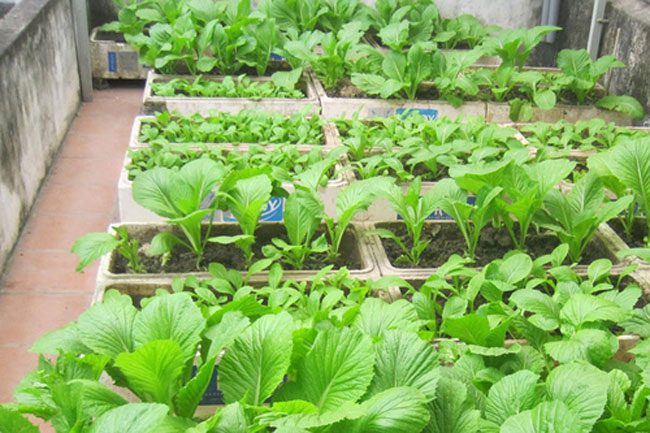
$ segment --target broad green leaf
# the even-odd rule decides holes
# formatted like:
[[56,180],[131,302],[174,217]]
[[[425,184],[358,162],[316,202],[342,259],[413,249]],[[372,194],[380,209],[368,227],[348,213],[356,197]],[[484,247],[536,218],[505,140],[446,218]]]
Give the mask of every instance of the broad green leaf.
[[77,323],[71,323],[60,329],[48,333],[39,338],[30,349],[31,352],[41,354],[56,355],[61,351],[68,353],[85,353],[90,351],[81,341],[81,337]]
[[435,397],[439,374],[437,358],[432,346],[427,342],[423,340],[415,333],[393,330],[384,331],[381,341],[375,345],[375,374],[368,390],[368,395],[372,396],[394,387],[402,387],[406,386],[418,389],[429,401]]
[[324,213],[324,208],[321,200],[314,191],[298,190],[288,196],[285,202],[284,216],[285,225],[290,242],[294,245],[301,245],[305,242],[311,240],[320,224]]
[[290,362],[293,343],[291,337],[293,330],[292,318],[285,311],[277,315],[267,315],[256,321],[240,335],[228,349],[220,365],[220,383],[226,403],[241,401],[255,405],[261,405],[272,394],[282,381]]
[[0,405],[0,432],[7,433],[38,433],[39,429],[28,421],[23,415],[4,406]]
[[436,399],[430,405],[430,412],[431,414],[428,426],[425,430],[428,433],[475,433],[479,431],[480,413],[475,407],[472,401],[468,396],[466,385],[462,382],[443,375],[440,380]]
[[639,336],[645,339],[650,338],[650,305],[647,305],[641,309],[635,309],[631,317],[619,324],[624,328],[627,333],[631,333]]
[[[381,29],[378,34],[383,44],[384,45],[398,51],[401,50],[408,41],[409,33],[409,21],[397,21],[389,24]],[[388,73],[387,71],[387,76],[394,78]]]
[[140,347],[151,341],[169,339],[177,342],[180,347],[185,359],[193,359],[201,334],[205,326],[205,320],[200,310],[192,300],[188,293],[173,293],[175,294],[154,297],[137,316],[133,324],[133,331],[136,347]]
[[597,366],[604,366],[607,361],[611,359],[618,350],[618,341],[616,337],[609,332],[596,329],[583,329],[578,331],[567,339],[545,343],[544,346],[545,351],[556,361],[562,364],[574,361],[586,361]]
[[82,313],[78,320],[78,331],[82,341],[85,345],[96,353],[113,357],[122,352],[129,352],[134,348],[133,327],[137,312],[129,296],[123,295],[116,291],[107,291],[104,300]]
[[650,209],[650,148],[648,140],[635,140],[633,141],[626,141],[616,146],[607,153],[607,157],[603,160],[614,176],[620,180],[625,186],[633,191],[643,211],[647,213]]
[[158,403],[171,404],[173,397],[180,387],[181,376],[185,367],[186,359],[178,343],[172,340],[155,340],[145,344],[132,353],[121,353],[115,360],[115,364],[126,378],[130,389],[144,401]]
[[393,51],[389,51],[384,57],[382,64],[382,70],[386,77],[399,83],[405,83],[405,74],[407,65],[406,62],[406,58],[403,53],[398,53]]
[[89,430],[90,433],[153,433],[159,425],[163,423],[168,411],[168,407],[162,404],[144,403],[131,403],[114,409],[107,412],[97,419]]
[[499,273],[503,280],[510,284],[514,284],[519,282],[530,275],[533,267],[532,259],[526,254],[515,254],[504,260],[499,266]]
[[545,110],[549,110],[555,107],[557,101],[555,92],[551,90],[546,90],[535,93],[533,99],[535,103],[540,109]]
[[216,357],[212,357],[207,360],[198,370],[196,375],[181,388],[176,395],[174,400],[175,404],[176,412],[180,417],[192,418],[208,387],[214,371],[216,362]]
[[579,293],[575,293],[561,309],[560,317],[574,326],[578,327],[586,323],[604,321],[608,321],[616,323],[629,317],[628,313],[616,304],[603,298]]
[[558,67],[566,74],[573,77],[582,78],[590,75],[590,71],[592,60],[587,50],[563,50],[558,53],[557,60]]
[[319,427],[331,425],[345,419],[355,419],[360,417],[367,412],[359,405],[355,403],[349,403],[335,410],[323,413],[319,413],[318,409],[314,404],[300,400],[291,400],[291,401],[275,403],[272,407],[271,417],[278,417],[267,422],[271,426],[291,432],[301,429],[311,429]]
[[297,377],[296,382],[282,386],[287,388],[283,394],[284,400],[298,399],[310,402],[317,406],[321,413],[336,410],[340,407],[351,402],[356,402],[366,391],[373,377],[374,357],[374,351],[370,338],[353,328],[332,328],[319,332],[311,348],[297,364]]
[[[354,85],[365,93],[371,95],[381,95],[385,98],[392,96],[387,94],[389,89],[383,87],[388,80],[380,75],[370,74],[353,73],[351,77],[351,81]],[[395,91],[401,90],[401,87]]]
[[133,182],[133,198],[140,205],[163,217],[172,219],[184,217],[200,209],[205,199],[225,173],[223,166],[208,158],[201,158],[185,164],[178,172],[164,167],[157,167],[150,170],[144,171],[137,175]]
[[527,370],[522,370],[505,377],[491,387],[489,392],[484,411],[486,419],[498,425],[503,424],[506,419],[523,411],[533,408],[538,400],[536,393],[536,386],[539,376]]
[[227,190],[229,195],[228,204],[228,208],[239,223],[245,235],[253,235],[255,229],[265,206],[271,198],[272,185],[269,177],[265,174],[248,177],[244,177],[237,180],[232,189]]
[[619,112],[630,116],[632,119],[642,119],[645,113],[645,110],[638,100],[631,96],[624,95],[620,96],[608,95],[596,102],[596,107]]
[[427,424],[430,416],[427,406],[427,398],[416,389],[408,387],[394,387],[377,394],[362,404],[365,414],[357,419],[343,422],[333,427],[337,431],[344,431],[348,433],[391,433],[395,432],[406,433],[420,433]]
[[287,90],[294,90],[299,82],[302,75],[302,68],[297,68],[290,71],[283,71],[275,72],[271,77],[273,84],[277,87]]
[[244,410],[244,409],[240,403],[236,402],[225,406],[219,413],[219,419],[214,429],[215,433],[249,433],[248,424]]
[[250,324],[250,319],[240,312],[236,310],[225,313],[218,324],[208,327],[203,335],[210,340],[209,357],[218,356],[223,349],[234,341]]
[[546,381],[547,393],[552,400],[558,400],[564,403],[572,413],[576,415],[578,419],[577,425],[580,432],[586,433],[590,432],[594,424],[602,415],[607,399],[607,392],[609,384],[609,378],[606,373],[586,363],[574,363],[562,365],[552,370]]
[[100,416],[108,411],[120,406],[129,404],[124,398],[101,383],[95,381],[82,379],[73,380],[68,384],[79,384],[82,388],[82,399],[81,403],[83,408],[83,412],[88,416],[95,418]]
[[543,402],[532,409],[511,417],[501,426],[499,433],[580,433],[579,421],[575,414],[561,401]]
[[355,325],[363,332],[372,337],[377,337],[387,330],[396,329],[416,332],[418,329],[418,316],[415,307],[409,302],[405,300],[399,300],[392,303],[388,303],[380,299],[374,298],[367,298],[360,307],[359,313],[355,321]]
[[162,167],[155,168],[142,172],[134,179],[132,187],[132,192],[134,200],[140,205],[162,217],[171,218],[182,216],[182,212],[177,206],[175,202],[175,197],[180,194],[172,192],[176,189],[182,190],[182,193],[189,196],[191,192],[188,186],[182,183],[174,183],[175,173],[170,169]]
[[113,234],[101,232],[102,233],[89,233],[76,240],[72,248],[72,252],[77,255],[80,259],[79,263],[76,268],[76,272],[80,272],[90,264],[107,254],[113,251],[119,244],[119,241]]
[[507,321],[502,323],[495,327],[492,327],[487,317],[481,315],[477,313],[472,313],[458,318],[450,317],[445,319],[443,323],[442,330],[451,337],[457,338],[466,343],[481,346],[499,347],[503,345],[505,334],[509,324]]
[[534,314],[527,317],[528,321],[542,330],[549,331],[559,328],[560,324],[560,306],[554,301],[552,297],[534,289],[521,289],[513,292],[510,299],[521,309]]

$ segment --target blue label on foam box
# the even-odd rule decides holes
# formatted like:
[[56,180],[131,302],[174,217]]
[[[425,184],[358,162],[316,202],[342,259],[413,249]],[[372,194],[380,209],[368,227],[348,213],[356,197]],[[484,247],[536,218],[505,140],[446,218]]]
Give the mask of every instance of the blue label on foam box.
[[[268,222],[279,222],[283,221],[284,201],[283,197],[272,197],[266,205],[260,217],[259,221]],[[236,218],[228,211],[223,213],[223,222],[237,222]]]
[[[215,368],[207,388],[200,402],[201,405],[219,405],[224,404],[224,400],[222,391],[218,387],[218,369],[216,366]],[[197,369],[195,365],[192,369],[192,378],[197,374]]]
[[108,52],[108,71],[111,72],[117,72],[117,53],[115,52]]
[[430,120],[436,120],[439,116],[439,112],[437,109],[427,108],[399,108],[395,110],[397,115],[407,115],[411,113],[416,112],[426,118]]
[[[427,220],[434,221],[449,221],[453,220],[449,215],[444,212],[440,210],[436,210],[427,217]],[[470,196],[466,199],[468,204],[473,205],[476,200],[476,196]],[[400,221],[404,219],[400,214],[396,214],[396,219]]]

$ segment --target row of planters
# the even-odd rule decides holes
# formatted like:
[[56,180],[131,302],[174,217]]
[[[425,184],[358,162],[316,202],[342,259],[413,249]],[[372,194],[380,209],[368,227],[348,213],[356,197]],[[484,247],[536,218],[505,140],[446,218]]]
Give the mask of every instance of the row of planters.
[[[105,253],[95,303],[79,320],[42,338],[32,349],[39,354],[58,354],[56,362],[44,357],[38,369],[26,377],[16,391],[16,403],[0,408],[0,422],[27,431],[32,429],[19,413],[33,414],[50,422],[57,431],[220,431],[445,432],[647,431],[650,316],[647,305],[649,285],[645,262],[612,263],[618,254],[603,222],[617,220],[619,230],[640,242],[646,234],[644,194],[649,162],[646,132],[596,122],[525,125],[520,130],[479,121],[427,121],[416,116],[368,121],[339,121],[335,137],[348,145],[341,150],[327,145],[323,128],[311,117],[314,134],[293,116],[291,131],[268,127],[274,116],[219,113],[209,120],[162,114],[140,126],[141,159],[131,157],[134,201],[169,221],[165,225],[120,224],[108,233],[89,234],[73,248],[81,257],[80,269]],[[320,190],[355,152],[361,156],[407,148],[420,149],[451,144],[445,155],[470,143],[466,159],[448,159],[446,171],[431,170],[430,189],[423,191],[423,172],[400,178],[390,165],[378,176],[353,179],[335,194],[334,214],[328,214]],[[329,151],[328,156],[297,162],[288,177],[276,176],[287,168],[263,158],[285,155],[279,148],[304,142]],[[258,222],[272,196],[286,196],[282,225]],[[380,198],[394,207],[392,222],[358,223]],[[218,211],[233,215],[237,224],[212,224]],[[445,212],[454,222],[427,222],[436,209]],[[224,156],[214,144],[225,140],[233,143]],[[600,149],[595,155],[571,155],[584,144],[584,150]],[[189,144],[178,155],[169,141]],[[589,167],[590,173],[575,171],[577,162]],[[236,139],[240,122],[247,137]],[[644,248],[631,252],[648,259]],[[380,261],[382,250],[391,266]],[[267,145],[250,145],[254,138]]]
[[[432,1],[378,1],[372,9],[357,1],[266,0],[254,12],[248,1],[154,0],[124,5],[117,22],[104,29],[121,32],[151,68],[143,105],[156,114],[137,118],[119,185],[121,223],[80,238],[72,248],[80,258],[79,271],[101,258],[94,304],[74,322],[41,338],[31,349],[42,356],[38,367],[17,386],[14,404],[0,406],[0,431],[37,431],[23,415],[40,417],[60,432],[126,433],[483,432],[515,433],[649,431],[650,285],[647,213],[650,209],[650,139],[645,130],[617,126],[598,117],[624,124],[643,115],[638,102],[628,97],[607,96],[597,82],[607,71],[624,66],[610,55],[593,62],[585,51],[562,51],[556,71],[525,68],[529,54],[552,27],[503,31],[480,25],[472,16],[443,21]],[[489,121],[529,121],[566,119],[560,122],[498,125]],[[459,113],[483,116],[456,120]]]
[[[224,3],[202,4],[196,1],[156,2],[142,2],[120,5],[119,21],[95,29],[91,36],[91,51],[93,58],[93,76],[97,78],[146,78],[146,66],[138,65],[138,53],[134,47],[142,50],[145,63],[154,66],[156,59],[169,56],[205,58],[202,64],[196,64],[196,70],[205,71],[208,61],[227,67],[230,73],[237,72],[243,67],[256,67],[256,58],[269,57],[273,60],[282,60],[277,51],[288,42],[307,40],[314,34],[321,32],[338,32],[345,23],[353,21],[363,22],[366,29],[365,40],[374,45],[382,45],[378,34],[395,31],[408,33],[410,43],[425,42],[438,44],[442,49],[472,48],[480,44],[489,36],[501,30],[494,26],[486,26],[473,16],[465,15],[449,19],[442,18],[434,1],[380,1],[371,6],[357,0],[338,2],[318,0],[302,1],[288,0],[259,1],[256,12],[248,1],[238,1],[229,5]],[[209,41],[199,42],[190,30],[192,26],[197,35],[203,33],[205,38],[215,31],[228,43],[235,42],[230,49],[215,53],[205,52]],[[185,35],[185,43],[181,46],[162,47],[165,40],[151,41],[146,39],[152,32],[171,31]],[[496,59],[482,59],[493,64]],[[165,62],[178,59],[164,59]]]
[[[391,225],[394,239],[384,241],[387,250],[402,250],[414,265],[427,247],[431,257],[443,242],[446,248],[439,252],[443,262],[449,254],[466,252],[474,258],[482,235],[484,243],[477,256],[497,258],[511,247],[525,249],[529,231],[534,238],[531,244],[542,244],[539,254],[553,246],[554,238],[571,245],[570,258],[577,263],[599,225],[611,219],[615,228],[635,248],[648,232],[643,222],[636,217],[646,214],[644,183],[649,173],[634,169],[646,159],[647,131],[617,127],[599,120],[553,125],[540,123],[520,126],[519,129],[487,123],[479,118],[464,122],[444,119],[429,121],[416,114],[379,120],[344,120],[325,125],[319,118],[295,115],[288,118],[259,112],[242,112],[235,116],[223,113],[207,118],[196,116],[175,116],[167,112],[135,123],[134,137],[139,137],[131,149],[123,171],[120,193],[122,221],[161,221],[171,217],[143,202],[141,190],[153,189],[141,179],[164,176],[180,178],[194,175],[185,173],[189,162],[212,163],[222,174],[214,174],[214,185],[220,182],[219,177],[266,173],[270,199],[261,211],[262,221],[282,222],[286,207],[311,208],[315,225],[348,212],[355,213],[348,220],[374,222],[402,221]],[[232,222],[234,211],[225,199],[219,200],[222,189],[206,191],[194,201],[205,212],[204,220]],[[624,244],[604,226],[599,229],[607,246]],[[423,232],[425,220],[454,220],[457,224],[427,224]],[[386,229],[372,232],[390,238]],[[284,197],[298,189],[289,202]],[[554,237],[540,232],[547,228]],[[594,149],[610,149],[599,154]],[[246,171],[253,167],[261,171]]]
[[[189,1],[136,2],[120,12],[120,21],[107,26],[107,30],[123,32],[128,42],[140,51],[141,61],[153,68],[148,76],[143,105],[150,110],[175,110],[186,114],[214,109],[235,112],[252,107],[290,114],[310,106],[328,118],[357,115],[364,117],[388,116],[415,108],[430,117],[468,115],[481,115],[494,122],[602,118],[625,124],[644,116],[642,106],[633,97],[608,95],[597,81],[612,69],[624,67],[623,63],[609,55],[593,61],[586,50],[563,50],[556,59],[559,69],[525,68],[529,55],[547,34],[561,29],[546,26],[533,28],[498,31],[478,25],[472,18],[462,17],[455,20],[441,20],[433,1],[400,1],[382,2],[373,10],[356,1],[345,3],[318,1],[302,2],[279,0],[264,2],[258,10],[252,10],[248,1],[210,5]],[[492,67],[481,63],[485,56],[498,59]]]
[[[350,432],[571,432],[647,431],[650,359],[650,316],[646,296],[632,264],[616,275],[609,260],[594,261],[583,275],[562,264],[562,252],[555,251],[549,257],[534,259],[524,253],[513,253],[478,270],[457,256],[424,281],[389,278],[359,281],[343,270],[327,278],[324,271],[306,283],[283,279],[281,267],[273,264],[266,284],[254,284],[218,265],[211,266],[210,280],[178,279],[166,287],[152,283],[136,292],[121,288],[106,292],[102,299],[72,323],[41,338],[31,349],[42,356],[39,368],[26,376],[16,390],[14,404],[0,406],[0,424],[4,431],[37,432],[20,414],[30,414],[50,422],[57,432]],[[385,300],[371,295],[383,293]]]

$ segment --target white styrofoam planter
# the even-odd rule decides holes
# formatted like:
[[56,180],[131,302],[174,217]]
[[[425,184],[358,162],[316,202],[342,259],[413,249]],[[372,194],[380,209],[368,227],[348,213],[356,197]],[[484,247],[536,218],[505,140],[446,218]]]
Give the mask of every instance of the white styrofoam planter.
[[[252,109],[273,112],[280,114],[292,114],[306,110],[317,112],[319,108],[319,102],[310,74],[304,73],[299,85],[305,96],[304,98],[270,98],[258,99],[221,97],[155,96],[152,89],[152,82],[168,81],[175,78],[181,78],[192,82],[196,77],[180,75],[163,75],[150,71],[145,85],[143,103],[146,111],[175,111],[181,114],[199,113],[203,115],[209,115],[211,111],[218,111],[236,113],[244,109]],[[271,77],[250,77],[252,81],[265,82],[271,81]],[[204,79],[219,81],[223,80],[223,76],[216,76],[204,75]]]
[[[430,276],[436,272],[437,268],[399,268],[392,265],[385,251],[382,241],[378,236],[371,235],[367,237],[382,276],[396,276],[407,280],[412,279],[418,279],[425,280]],[[613,247],[613,241],[611,228],[608,232],[606,225],[602,225],[596,232],[590,244],[590,248],[597,248],[603,253],[603,257],[611,260],[614,265],[613,272],[617,273],[630,262],[626,260],[622,261],[616,257],[616,251]],[[578,272],[586,273],[587,265],[578,265],[573,268]],[[448,224],[455,227],[455,223],[451,221],[433,221],[428,224]],[[368,228],[371,230],[381,223],[368,224]],[[395,222],[394,221],[383,221],[387,223]],[[458,236],[462,236],[459,231]]]
[[93,78],[106,79],[146,79],[150,69],[139,62],[139,54],[137,50],[126,43],[118,41],[115,34],[104,32],[97,28],[94,28],[90,36],[90,51],[92,71]]
[[[587,150],[575,149],[569,149],[568,151],[567,158],[577,161],[586,161],[590,157],[601,151],[605,151],[608,149],[591,149]],[[625,126],[623,127],[632,131],[637,131],[645,133],[650,135],[650,127],[645,127]],[[515,123],[511,125],[515,128],[520,129],[528,124],[522,123]],[[529,144],[528,140],[522,133],[520,140],[525,144]],[[552,149],[556,149],[552,146],[548,146]],[[536,147],[530,147],[536,151]],[[562,149],[558,148],[557,151],[562,151]]]
[[446,101],[440,100],[412,100],[369,98],[344,98],[328,96],[322,84],[318,79],[314,78],[313,82],[321,104],[321,113],[323,118],[328,119],[341,118],[345,117],[349,118],[357,114],[361,118],[386,117],[401,114],[409,110],[417,111],[424,116],[433,119],[444,116],[451,118],[462,116],[486,116],[486,104],[482,102],[467,102],[459,107],[455,107]]
[[[573,122],[595,118],[599,118],[609,122],[613,122],[619,125],[632,125],[632,120],[628,115],[614,111],[601,109],[591,105],[572,105],[558,104],[553,109],[547,110],[543,110],[537,107],[533,107],[533,116],[529,122],[556,122],[562,120]],[[486,120],[496,123],[505,123],[512,122],[509,116],[510,111],[510,107],[508,103],[487,102]]]
[[[156,287],[171,287],[173,280],[179,278],[183,279],[192,276],[204,281],[213,277],[207,272],[167,273],[150,274],[112,273],[117,256],[117,252],[113,252],[102,257],[96,278],[96,288],[93,299],[93,303],[102,301],[106,289],[113,288],[128,294],[145,293],[152,294]],[[351,237],[345,238],[341,246],[341,252],[349,257],[355,257],[360,264],[360,269],[350,270],[350,277],[360,279],[371,279],[380,277],[379,270],[370,248],[369,237],[364,236],[366,225],[354,223],[348,227]],[[134,223],[123,223],[109,226],[109,232],[113,232],[112,227],[117,226],[127,227],[130,232],[154,229],[159,230],[170,230],[174,228],[168,224]],[[288,270],[283,273],[283,280],[309,281],[321,270],[305,271],[298,271]],[[212,236],[217,236],[221,233],[233,233],[233,224],[216,223],[212,232]],[[250,284],[263,284],[268,281],[268,270],[251,276]],[[273,230],[281,225],[277,223],[261,223],[258,229],[258,233],[265,228],[269,230]],[[245,276],[244,271],[241,276]]]
[[[131,160],[127,153],[124,161],[118,184],[118,213],[120,222],[130,222],[149,223],[162,222],[166,220],[141,206],[134,200],[132,192],[132,182],[129,178],[127,167]],[[334,217],[336,213],[336,198],[339,192],[348,185],[349,178],[339,163],[334,168],[337,175],[327,183],[327,186],[319,188],[319,192],[324,204],[327,214]],[[285,198],[279,197],[272,197],[263,211],[260,221],[267,222],[281,222],[283,218]],[[216,211],[214,222],[236,222],[235,218],[228,212]],[[238,145],[223,144],[219,145],[226,150],[246,151],[248,146],[244,144]],[[284,183],[282,187],[290,193],[295,190],[292,183]],[[301,145],[297,149],[306,152],[312,150],[315,146]],[[324,146],[316,146],[324,151],[329,150]],[[274,150],[272,145],[268,145],[270,151]],[[139,148],[133,147],[132,150]]]
[[[145,121],[151,120],[155,120],[155,116],[151,115],[137,115],[134,121],[129,140],[129,147],[132,148],[147,147],[149,143],[140,141],[141,130]],[[325,122],[322,129],[323,136],[324,140],[323,144],[319,143],[307,143],[296,145],[297,146],[319,146],[325,149],[331,149],[339,145],[340,143],[336,138],[336,126],[329,122]],[[230,146],[236,148],[252,144],[266,145],[263,143],[242,143],[238,144],[226,143],[177,143],[180,145],[185,146],[191,145]],[[273,146],[273,144],[269,144],[265,146]],[[176,143],[170,143],[170,145],[178,144]]]

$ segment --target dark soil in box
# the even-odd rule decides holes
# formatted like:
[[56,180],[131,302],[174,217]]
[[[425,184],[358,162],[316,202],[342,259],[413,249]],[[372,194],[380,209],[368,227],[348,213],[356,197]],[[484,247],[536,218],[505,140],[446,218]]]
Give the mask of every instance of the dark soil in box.
[[626,233],[621,219],[610,220],[608,224],[616,233],[620,237],[624,240],[627,245],[632,248],[642,248],[646,246],[644,239],[648,235],[646,223],[644,218],[635,218],[630,235]]
[[[196,268],[196,259],[193,253],[182,246],[176,246],[168,261],[162,266],[161,257],[148,257],[141,247],[141,257],[147,273],[182,273],[206,271],[208,264],[216,262],[223,264],[226,268],[243,271],[247,269],[243,253],[234,245],[223,245],[216,243],[208,243],[200,269]],[[346,267],[351,270],[360,270],[362,265],[361,257],[356,236],[352,230],[348,229],[342,240],[339,257],[333,261],[327,260],[326,254],[316,254],[306,260],[304,270],[319,270],[331,264],[336,268]],[[256,233],[256,242],[253,248],[255,257],[253,261],[264,258],[261,250],[262,246],[269,244],[273,238],[280,238],[288,242],[283,225],[279,224],[268,223],[261,224]],[[163,226],[129,226],[130,239],[138,240],[142,247],[148,246],[153,238]],[[239,227],[235,224],[219,224],[213,226],[210,237],[225,235],[229,236],[241,234]],[[125,259],[116,254],[109,271],[118,274],[130,273]],[[185,239],[181,232],[173,227],[167,228],[182,239]],[[284,270],[293,270],[288,265],[284,265]],[[204,234],[207,229],[207,224],[204,228]],[[320,236],[322,229],[316,236]]]
[[[466,245],[462,235],[455,224],[447,223],[426,223],[423,233],[423,238],[431,241],[425,250],[418,268],[433,268],[442,266],[452,254],[465,255]],[[483,266],[494,260],[502,258],[505,253],[515,248],[506,230],[497,230],[491,227],[487,227],[482,230],[476,253],[476,266]],[[531,231],[527,237],[528,253],[533,257],[538,257],[551,252],[561,243],[556,237],[544,234],[537,234]],[[382,239],[382,243],[391,264],[397,268],[414,268],[409,264],[396,264],[397,259],[403,254],[401,248],[393,241],[389,239]],[[375,225],[379,228],[386,228],[401,237],[409,248],[412,244],[408,237],[405,225],[401,223],[383,223]],[[589,263],[595,259],[605,257],[605,252],[595,244],[595,247],[586,248],[583,258],[583,263]]]
[[96,33],[96,40],[101,41],[109,41],[119,43],[126,43],[125,39],[124,34],[117,32],[110,32],[100,31]]

